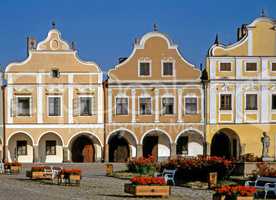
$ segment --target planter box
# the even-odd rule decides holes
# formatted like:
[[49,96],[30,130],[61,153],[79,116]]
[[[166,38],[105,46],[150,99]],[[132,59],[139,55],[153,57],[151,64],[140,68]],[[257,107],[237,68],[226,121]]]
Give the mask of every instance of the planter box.
[[81,176],[79,175],[70,175],[69,177],[70,181],[80,181],[81,180]]
[[113,174],[113,165],[111,164],[106,164],[106,175],[109,176]]
[[171,193],[170,186],[156,186],[140,185],[134,186],[136,185],[129,184],[125,184],[124,187],[124,191],[127,193],[132,194],[135,196],[140,196],[151,197],[156,196],[165,197],[169,197],[170,193]]
[[31,172],[31,179],[44,179],[45,177],[44,176],[44,172]]
[[[213,196],[213,200],[227,200],[227,199],[224,195],[220,195],[214,194]],[[243,197],[239,196],[238,198],[237,196],[237,200],[254,200],[254,197],[253,196]]]
[[10,166],[11,173],[19,173],[21,170],[21,166]]

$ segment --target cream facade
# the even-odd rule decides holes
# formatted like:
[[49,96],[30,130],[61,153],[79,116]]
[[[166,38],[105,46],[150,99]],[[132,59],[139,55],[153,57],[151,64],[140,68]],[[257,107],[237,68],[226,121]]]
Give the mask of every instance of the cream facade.
[[215,43],[210,49],[206,61],[206,68],[208,73],[209,79],[207,90],[207,120],[206,131],[209,154],[237,158],[242,154],[253,153],[258,156],[262,156],[262,144],[261,139],[265,131],[270,138],[270,142],[269,157],[276,158],[276,128],[275,124],[276,116],[276,86],[275,82],[276,78],[276,28],[275,20],[265,17],[261,17],[256,19],[251,23],[239,29],[237,42],[227,46],[220,44],[217,39]]
[[47,38],[37,44],[36,39],[28,38],[28,58],[22,62],[9,64],[6,68],[5,75],[7,82],[5,89],[5,142],[6,157],[9,161],[30,162],[42,162],[55,163],[68,161],[77,162],[90,162],[102,160],[104,140],[104,112],[102,78],[102,73],[99,67],[96,63],[83,61],[78,58],[74,45],[70,46],[66,41],[62,40],[60,32],[54,26],[49,32]]
[[203,154],[204,133],[203,112],[203,93],[200,78],[200,70],[183,58],[175,44],[166,35],[155,30],[146,34],[140,39],[135,41],[134,48],[131,54],[128,58],[121,58],[116,66],[108,72],[108,78],[105,84],[105,161],[116,162],[123,162],[136,157],[153,155],[160,160],[178,155],[181,156],[194,156]]

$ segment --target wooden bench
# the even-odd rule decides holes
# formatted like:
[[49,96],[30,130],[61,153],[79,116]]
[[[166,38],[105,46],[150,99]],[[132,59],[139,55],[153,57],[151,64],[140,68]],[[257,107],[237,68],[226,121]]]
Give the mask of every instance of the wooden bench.
[[257,192],[264,191],[265,193],[265,194],[264,198],[266,199],[268,193],[270,192],[274,193],[275,196],[276,194],[276,177],[261,177],[259,175],[255,181],[246,181],[245,184],[247,186],[254,186],[257,190]]

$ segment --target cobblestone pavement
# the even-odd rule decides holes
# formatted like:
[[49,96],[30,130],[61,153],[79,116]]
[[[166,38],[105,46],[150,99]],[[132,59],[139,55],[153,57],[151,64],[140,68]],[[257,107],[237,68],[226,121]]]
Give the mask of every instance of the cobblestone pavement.
[[[17,175],[7,176],[9,175],[0,175],[0,200],[70,200],[84,200],[89,199],[94,200],[106,200],[129,199],[136,199],[134,197],[123,192],[123,185],[128,181],[114,178],[107,177],[103,175],[104,171],[104,165],[97,165],[88,166],[82,165],[81,168],[87,169],[86,173],[85,173],[80,186],[65,186],[53,185],[47,182],[33,181],[26,179],[24,173]],[[187,188],[181,187],[172,187],[172,194],[169,200],[206,200],[211,199],[211,192],[202,190],[192,190]],[[90,168],[96,173],[88,174]],[[115,168],[119,169],[124,168],[124,166],[116,166]],[[143,200],[147,200],[148,198],[143,198]],[[154,198],[149,198],[151,200]]]

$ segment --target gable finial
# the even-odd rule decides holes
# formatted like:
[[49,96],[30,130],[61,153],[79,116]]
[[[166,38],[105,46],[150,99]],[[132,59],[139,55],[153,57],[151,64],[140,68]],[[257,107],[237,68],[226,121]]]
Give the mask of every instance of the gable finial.
[[71,48],[72,50],[76,50],[75,43],[73,40],[71,43]]
[[261,13],[261,17],[266,17],[265,11],[264,8],[262,8]]
[[153,28],[154,32],[157,32],[158,31],[158,27],[156,23],[154,23]]
[[56,28],[56,24],[55,21],[52,21],[51,25],[52,23],[52,29],[55,29]]
[[214,45],[215,43],[215,45],[219,45],[219,43],[218,34],[216,34]]

